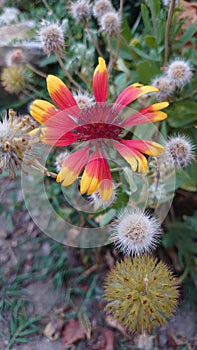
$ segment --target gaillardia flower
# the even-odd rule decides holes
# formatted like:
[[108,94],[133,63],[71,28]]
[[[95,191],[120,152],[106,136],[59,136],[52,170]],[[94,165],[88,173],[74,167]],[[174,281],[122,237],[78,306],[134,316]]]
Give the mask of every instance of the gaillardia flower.
[[124,108],[139,97],[147,93],[159,91],[154,86],[144,86],[138,83],[133,84],[124,89],[120,94],[112,106],[107,104],[106,101],[108,86],[108,76],[106,66],[104,59],[100,57],[99,63],[94,72],[93,79],[93,91],[96,102],[85,109],[80,109],[75,98],[64,83],[58,78],[52,75],[47,76],[47,86],[49,94],[55,105],[43,100],[35,100],[30,108],[31,114],[37,121],[43,125],[42,129],[42,142],[54,146],[66,146],[76,143],[82,147],[80,148],[66,158],[56,180],[64,186],[70,185],[78,178],[84,167],[85,167],[80,184],[80,190],[83,195],[86,191],[89,196],[97,190],[104,201],[108,201],[112,197],[113,189],[112,178],[107,160],[107,152],[113,148],[129,163],[133,171],[145,173],[149,164],[145,155],[154,156],[159,156],[165,149],[157,143],[152,141],[134,140],[124,140],[123,135],[127,127],[159,121],[165,119],[167,114],[159,110],[168,106],[168,102],[157,103],[144,108],[126,118],[124,115]]

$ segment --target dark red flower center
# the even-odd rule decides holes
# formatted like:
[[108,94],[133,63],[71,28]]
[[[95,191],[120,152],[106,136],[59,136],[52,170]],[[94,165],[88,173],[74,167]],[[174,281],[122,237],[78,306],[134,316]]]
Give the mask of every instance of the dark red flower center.
[[76,141],[87,141],[95,139],[111,139],[118,140],[119,138],[120,133],[122,132],[122,128],[116,125],[103,123],[96,123],[92,124],[87,124],[80,126],[74,130],[74,133],[78,135],[78,140]]

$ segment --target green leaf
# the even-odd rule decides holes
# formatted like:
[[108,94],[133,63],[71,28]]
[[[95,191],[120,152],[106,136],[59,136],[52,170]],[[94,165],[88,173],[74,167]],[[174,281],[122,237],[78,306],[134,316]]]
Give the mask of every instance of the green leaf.
[[25,330],[21,332],[20,333],[20,337],[21,337],[32,334],[36,332],[40,332],[40,327],[33,327],[30,329]]
[[167,120],[168,124],[172,127],[178,128],[179,127],[183,127],[189,125],[193,123],[196,123],[197,118],[196,114],[197,106],[197,102],[192,101],[190,100],[186,100],[188,101],[177,102],[171,105],[170,106],[167,110],[167,112],[169,116]]
[[163,246],[167,248],[170,247],[174,246],[176,241],[176,236],[175,238],[172,234],[168,233],[169,234],[166,234],[162,240],[162,242]]
[[100,225],[101,227],[106,225],[114,218],[116,214],[116,210],[114,209],[110,209],[107,213],[103,215],[103,217],[100,222]]
[[189,41],[190,41],[193,36],[196,32],[197,25],[197,21],[195,21],[195,22],[191,24],[185,29],[183,34],[179,39],[181,43],[182,47]]
[[128,41],[131,39],[131,30],[129,26],[128,22],[125,16],[123,16],[122,27],[121,35]]
[[118,209],[126,207],[129,200],[129,196],[128,194],[124,192],[121,192],[117,194],[117,198],[113,205],[114,210],[115,209]]
[[150,60],[150,59],[154,61],[158,62],[160,61],[160,57],[157,55],[146,54],[145,49],[144,51],[140,49],[135,46],[130,46],[133,51],[142,58],[147,59],[145,60]]
[[[179,169],[181,170],[177,170],[177,172],[176,177],[178,182],[180,183],[180,187],[185,190],[194,192],[197,191],[197,189],[196,174],[193,178],[189,173],[188,175],[187,170],[185,170]],[[195,173],[197,173],[197,170],[195,165],[194,164],[195,169],[194,170]]]
[[156,40],[154,36],[148,35],[144,37],[144,39],[148,47],[149,46],[150,48],[154,48],[158,45],[156,45]]
[[144,84],[150,84],[150,82],[154,76],[155,76],[160,73],[159,67],[156,63],[149,60],[145,60],[147,61],[143,61],[139,62],[136,66],[136,69],[139,75],[140,81],[141,82]]
[[146,27],[147,32],[151,33],[152,32],[152,28],[151,24],[150,19],[149,11],[146,5],[145,4],[141,4],[141,8],[142,18],[144,23],[145,29]]

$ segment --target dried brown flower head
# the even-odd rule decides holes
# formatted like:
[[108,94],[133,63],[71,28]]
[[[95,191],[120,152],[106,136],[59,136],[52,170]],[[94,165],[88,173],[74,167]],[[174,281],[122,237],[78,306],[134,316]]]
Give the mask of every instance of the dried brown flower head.
[[[16,178],[17,169],[21,169],[22,171],[27,172],[31,168],[36,169],[42,172],[42,173],[46,173],[46,169],[41,165],[37,159],[37,154],[34,147],[39,141],[39,129],[36,129],[35,128],[36,124],[32,120],[30,116],[18,117],[16,113],[12,110],[9,110],[8,116],[5,116],[0,124],[0,173],[7,169],[11,178]],[[34,128],[37,131],[33,132]]]

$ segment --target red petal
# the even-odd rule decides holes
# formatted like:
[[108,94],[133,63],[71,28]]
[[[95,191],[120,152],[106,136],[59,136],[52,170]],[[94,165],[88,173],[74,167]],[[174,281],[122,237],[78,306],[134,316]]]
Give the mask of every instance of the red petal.
[[77,109],[78,110],[79,110],[77,106],[76,100],[74,98],[72,94],[62,80],[53,75],[48,75],[47,80],[47,87],[49,94],[52,99],[61,110],[75,106]]
[[143,86],[142,84],[136,83],[129,86],[120,93],[114,104],[114,109],[118,112],[120,112],[124,107],[128,105],[133,101],[143,95],[150,92],[157,92],[158,90],[158,89],[152,86]]
[[105,61],[103,58],[99,57],[99,63],[96,68],[93,75],[93,90],[95,98],[97,102],[104,102],[106,101],[108,86],[108,76]]
[[89,151],[89,147],[87,146],[81,149],[80,149],[72,154],[66,158],[63,164],[63,166],[56,179],[57,183],[63,181],[62,186],[67,186],[71,184],[77,179],[88,160]]
[[167,118],[167,114],[159,110],[165,108],[170,104],[167,102],[160,102],[162,103],[157,103],[149,106],[142,109],[138,112],[127,118],[122,124],[122,126],[131,126],[148,123],[155,122],[166,119]]

